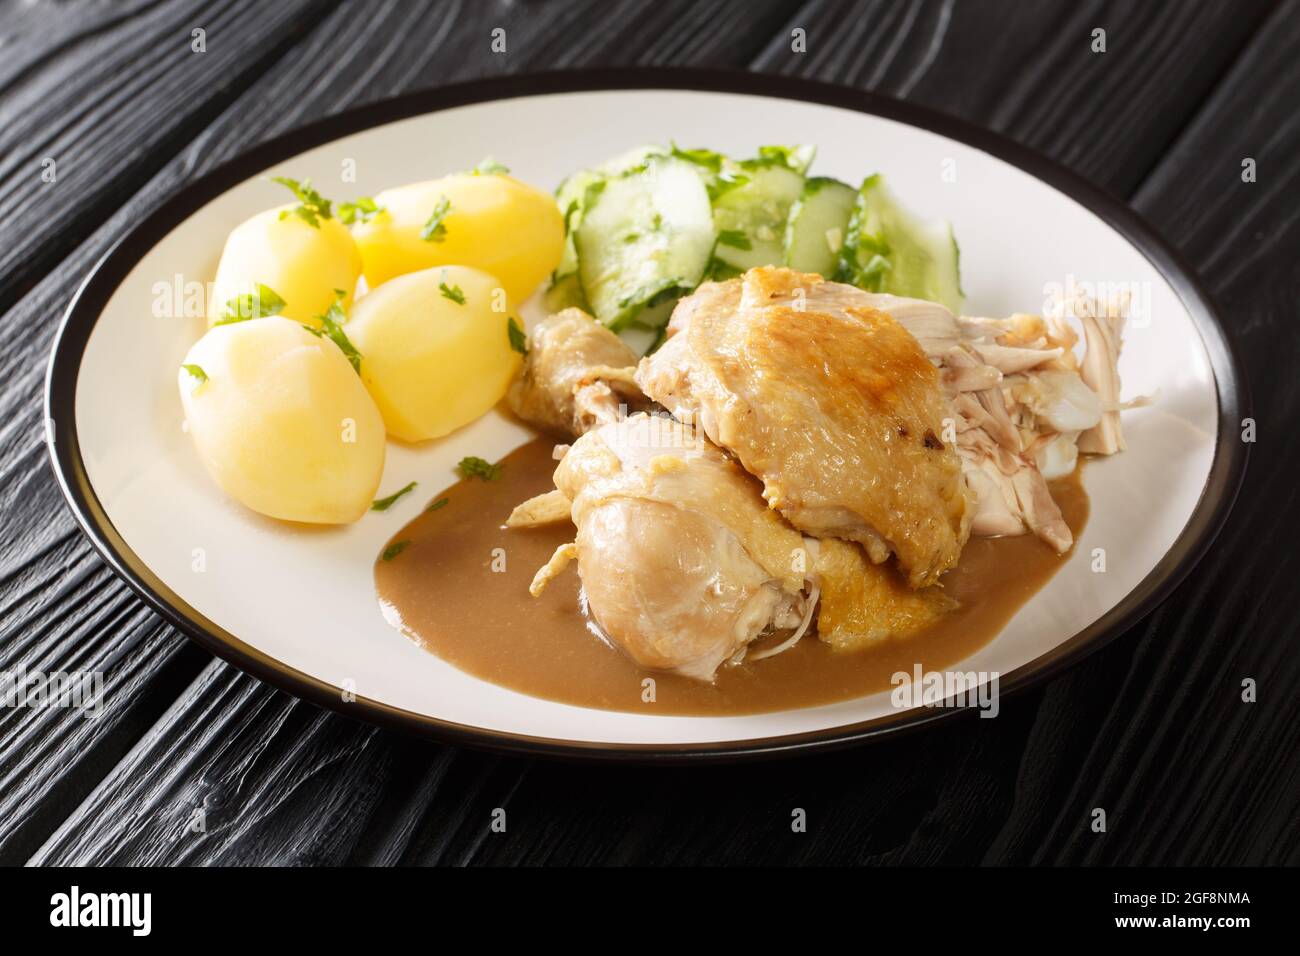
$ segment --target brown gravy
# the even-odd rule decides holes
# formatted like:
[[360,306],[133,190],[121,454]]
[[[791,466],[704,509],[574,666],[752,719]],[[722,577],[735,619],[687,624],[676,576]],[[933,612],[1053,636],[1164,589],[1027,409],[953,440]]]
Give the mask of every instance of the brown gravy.
[[[963,606],[938,624],[909,639],[888,641],[860,652],[836,652],[810,635],[785,653],[762,662],[720,668],[715,685],[644,670],[589,629],[579,606],[579,577],[572,565],[537,599],[529,598],[528,583],[558,545],[573,539],[575,529],[567,522],[547,528],[506,530],[502,525],[516,503],[551,489],[553,441],[538,438],[505,457],[498,480],[464,479],[430,501],[447,503],[423,513],[391,538],[384,557],[375,563],[376,591],[387,618],[422,646],[470,674],[521,692],[573,705],[634,712],[683,715],[733,715],[819,705],[891,689],[890,676],[920,664],[924,671],[940,670],[968,657],[995,637],[1013,615],[1065,562],[1034,536],[970,540],[957,567],[945,577],[945,587]],[[1076,539],[1087,519],[1088,501],[1077,472],[1050,487]],[[643,679],[655,678],[655,703],[642,702]]]

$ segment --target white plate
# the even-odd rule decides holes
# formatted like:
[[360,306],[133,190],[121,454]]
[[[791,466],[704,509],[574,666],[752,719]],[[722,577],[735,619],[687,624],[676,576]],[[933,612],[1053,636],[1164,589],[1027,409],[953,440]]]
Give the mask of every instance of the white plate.
[[[474,678],[420,649],[386,625],[374,602],[371,563],[386,539],[421,507],[423,495],[343,529],[303,531],[260,518],[223,497],[203,472],[183,426],[174,375],[183,355],[204,330],[202,318],[155,317],[155,299],[176,283],[210,281],[225,235],[244,218],[284,199],[270,175],[310,177],[328,196],[349,197],[466,168],[491,154],[524,180],[549,189],[572,171],[648,141],[706,145],[739,156],[772,141],[817,144],[816,172],[853,181],[878,170],[920,214],[950,219],[960,240],[968,314],[1040,312],[1054,283],[1133,283],[1140,313],[1127,332],[1121,364],[1125,397],[1150,393],[1155,403],[1124,416],[1129,450],[1085,469],[1092,514],[1070,561],[963,670],[999,673],[1002,694],[1039,679],[1119,633],[1166,594],[1203,552],[1225,517],[1244,469],[1245,450],[1236,432],[1244,412],[1243,385],[1210,306],[1176,258],[1126,208],[1024,149],[916,108],[815,84],[745,75],[637,71],[510,78],[419,94],[346,113],[268,143],[178,193],[111,252],[86,282],[65,318],[51,362],[46,399],[56,471],[77,517],[113,567],[166,616],[205,646],[279,686],[347,713],[452,739],[510,749],[621,756],[739,755],[839,744],[943,716],[951,710],[895,708],[886,693],[821,707],[736,717],[671,717],[590,710],[532,698]],[[390,443],[383,492],[417,479],[428,492],[466,454],[498,458],[527,438],[518,427],[493,413],[447,439],[417,449]],[[1092,571],[1094,549],[1105,549],[1106,573]],[[356,183],[339,183],[344,165],[355,168]]]

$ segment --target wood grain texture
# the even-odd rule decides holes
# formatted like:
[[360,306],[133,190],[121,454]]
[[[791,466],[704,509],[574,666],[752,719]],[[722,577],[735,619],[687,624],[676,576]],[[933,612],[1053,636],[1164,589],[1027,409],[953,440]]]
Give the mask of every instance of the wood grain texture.
[[[80,3],[60,11],[52,3],[26,4],[26,16],[6,31],[6,47],[34,50],[9,62],[0,73],[0,219],[6,223],[6,241],[0,248],[0,310],[5,310],[51,266],[73,250],[200,129],[204,118],[229,103],[242,88],[298,41],[332,0],[296,0],[268,5],[249,0],[224,0],[201,4],[185,0],[115,6]],[[226,42],[235,27],[255,15],[265,20],[263,29],[239,32],[237,43]],[[206,30],[206,53],[191,50],[191,30]],[[53,38],[45,39],[47,21],[59,23]],[[49,162],[53,162],[53,182],[43,180]]]
[[[126,587],[100,568],[103,588],[145,617],[148,627],[121,627],[87,613],[85,591],[60,586],[60,567],[99,564],[68,513],[51,477],[42,440],[41,400],[44,371],[54,329],[76,286],[107,249],[167,194],[260,140],[357,104],[454,78],[540,68],[558,58],[568,65],[604,65],[622,60],[621,47],[589,43],[584,25],[596,7],[589,3],[546,4],[548,17],[537,16],[536,4],[390,1],[342,7],[320,21],[292,54],[293,69],[263,70],[219,116],[208,115],[212,102],[194,100],[185,147],[141,180],[135,195],[39,282],[0,321],[0,530],[0,648],[5,669],[73,669],[88,639],[111,644],[130,671],[154,669],[160,689],[141,695],[109,695],[109,718],[79,724],[61,711],[45,710],[0,724],[0,750],[10,787],[0,805],[0,862],[19,862],[49,835],[55,816],[86,797],[107,769],[122,753],[117,720],[129,726],[132,713],[157,714],[173,703],[175,682],[196,678],[206,658],[142,608]],[[688,65],[743,64],[766,42],[772,24],[789,15],[791,4],[752,4],[755,30],[748,41],[734,32],[701,42],[707,20],[696,5],[678,0],[640,8],[655,31],[643,48],[666,61]],[[209,43],[239,46],[265,22],[244,16],[229,31],[209,29]],[[637,22],[630,4],[599,6],[619,14],[612,36],[623,45]],[[85,614],[85,629],[48,629],[42,642],[30,640],[31,629],[43,620],[81,620]],[[139,176],[131,156],[118,156],[102,173],[125,183]],[[508,54],[490,52],[490,31],[498,25],[508,30]],[[72,742],[48,753],[31,742],[38,737]],[[115,121],[141,123],[149,107],[144,104]],[[673,40],[674,21],[692,27]],[[130,19],[117,23],[114,29],[130,32]],[[56,779],[62,786],[56,795],[49,786]],[[249,681],[261,694],[272,692]]]
[[[482,804],[505,803],[515,774],[502,775],[497,758],[434,747],[333,716],[266,689],[223,663],[212,662],[178,700],[174,709],[195,722],[185,733],[166,720],[150,731],[118,768],[140,786],[121,787],[116,773],[90,796],[98,823],[87,826],[81,817],[72,815],[32,862],[40,863],[55,858],[109,864],[263,864],[293,866],[347,861],[355,864],[456,863],[472,855],[483,827],[464,819]],[[246,747],[248,727],[259,728],[257,746]]]
[[[294,48],[315,69],[260,76],[85,243],[0,322],[0,457],[4,470],[0,606],[5,660],[72,661],[115,649],[140,689],[137,715],[117,717],[119,731],[80,730],[55,711],[0,722],[0,769],[20,825],[0,830],[0,860],[28,852],[37,863],[972,863],[1297,863],[1300,850],[1294,807],[1300,789],[1294,608],[1295,451],[1286,434],[1298,401],[1294,375],[1278,374],[1279,357],[1297,354],[1294,181],[1300,87],[1298,3],[1211,5],[1100,3],[1006,6],[963,3],[766,5],[758,15],[719,17],[703,5],[526,3],[456,7],[440,25],[403,4],[379,5],[360,29],[344,7]],[[50,324],[75,281],[112,238],[168,191],[254,139],[352,103],[446,79],[581,63],[674,62],[740,64],[793,73],[896,94],[1008,133],[1134,201],[1193,261],[1220,299],[1251,373],[1261,434],[1240,507],[1211,555],[1172,599],[1130,634],[1039,690],[1003,703],[1002,714],[839,754],[743,767],[653,768],[586,767],[489,757],[388,734],[297,702],[217,662],[205,666],[145,612],[130,617],[131,598],[94,563],[56,501],[33,430]],[[472,43],[504,18],[513,44],[508,58],[492,60]],[[1108,29],[1108,53],[1094,56],[1086,46],[1093,25]],[[1107,809],[1109,831],[1098,835],[1087,827],[1093,807]],[[1243,154],[1259,160],[1259,182],[1240,182]],[[1242,677],[1260,681],[1259,703],[1240,702]],[[808,53],[790,53],[789,32],[807,30]],[[790,832],[793,809],[807,811],[808,833]],[[128,740],[134,725],[157,713],[152,729]],[[506,811],[504,834],[488,827],[495,809]],[[83,777],[69,750],[91,754]],[[186,829],[202,807],[205,831]],[[57,742],[45,757],[33,738]],[[177,700],[165,694],[193,678]]]
[[[813,0],[800,9],[754,64],[759,69],[876,91],[912,101],[995,130],[1036,149],[1122,197],[1130,193],[1274,6],[1267,2],[1136,3],[1095,0],[1073,3],[1008,4],[1005,0],[925,0],[911,4],[879,0],[852,5],[852,16],[837,0]],[[807,53],[792,52],[791,31],[804,29]],[[1106,52],[1093,52],[1093,29],[1105,30]]]

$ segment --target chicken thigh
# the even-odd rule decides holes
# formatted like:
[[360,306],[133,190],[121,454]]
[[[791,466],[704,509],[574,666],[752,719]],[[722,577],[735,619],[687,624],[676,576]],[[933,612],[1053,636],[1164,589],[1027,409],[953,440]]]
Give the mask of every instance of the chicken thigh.
[[562,547],[534,581],[535,594],[569,561],[576,557],[589,612],[605,637],[643,666],[710,681],[722,663],[742,656],[752,641],[769,632],[788,628],[797,639],[807,627],[816,595],[807,593],[809,561],[802,536],[765,506],[756,483],[730,459],[691,427],[663,417],[641,414],[596,428],[577,440],[555,471],[556,488],[568,499],[577,532],[575,543]]
[[640,364],[635,378],[645,393],[682,420],[694,423],[764,483],[764,498],[799,530],[814,536],[842,538],[861,543],[873,561],[882,562],[893,552],[911,587],[929,586],[957,562],[968,535],[974,506],[953,441],[944,439],[953,415],[937,371],[916,339],[888,314],[863,303],[864,292],[786,269],[759,267],[732,281],[706,285],[678,305],[666,343]]

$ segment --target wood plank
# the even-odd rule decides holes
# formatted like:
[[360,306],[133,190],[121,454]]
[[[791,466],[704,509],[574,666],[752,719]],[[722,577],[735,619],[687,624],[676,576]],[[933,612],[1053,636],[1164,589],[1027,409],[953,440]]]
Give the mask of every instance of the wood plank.
[[[1300,836],[1294,824],[1294,799],[1300,788],[1300,700],[1290,689],[1300,677],[1293,592],[1300,565],[1291,537],[1300,511],[1294,476],[1300,456],[1290,431],[1300,414],[1300,383],[1277,367],[1281,357],[1300,354],[1300,329],[1294,320],[1300,275],[1290,264],[1300,246],[1300,219],[1292,199],[1300,181],[1293,159],[1300,150],[1300,126],[1294,106],[1300,96],[1300,3],[1291,0],[1276,11],[1222,83],[1135,194],[1134,206],[1181,248],[1219,302],[1251,384],[1259,435],[1234,516],[1213,551],[1141,634],[1128,670],[1113,669],[1137,691],[1107,715],[1102,734],[1111,741],[1080,764],[1075,805],[1107,806],[1127,831],[1122,840],[1097,840],[1077,829],[1061,841],[1053,861],[1119,863],[1134,855],[1152,863],[1294,863],[1300,860]],[[1249,677],[1259,682],[1259,703],[1241,701],[1241,681]],[[1242,182],[1242,160],[1250,157],[1261,171],[1256,182]],[[1148,678],[1167,691],[1143,695],[1141,681]],[[1008,832],[1023,823],[1012,817]]]
[[[106,781],[86,801],[107,819],[115,817],[125,824],[96,829],[73,815],[49,840],[61,859],[133,864],[308,865],[345,861],[358,864],[403,863],[418,835],[420,862],[456,862],[475,841],[478,828],[467,819],[481,803],[501,803],[512,782],[500,776],[497,758],[446,749],[360,725],[276,693],[221,662],[213,661],[177,702],[173,712],[194,722],[182,732],[169,718],[154,726]],[[53,853],[51,848],[36,854],[34,862],[46,862]],[[119,775],[130,778],[136,786],[121,787]],[[257,741],[252,747],[249,731],[255,727]],[[458,837],[460,827],[472,832]]]
[[51,17],[49,9],[26,0],[0,0],[0,97],[20,78],[56,57],[74,55],[74,49],[92,38],[138,16],[158,0],[125,0],[109,5],[91,0],[71,0],[62,4],[59,17]]
[[[878,0],[854,5],[851,17],[836,0],[813,0],[805,5],[757,60],[756,69],[876,91],[915,102],[998,131],[1045,154],[1120,196],[1129,194],[1270,11],[1272,3],[1137,4],[1120,0],[1019,4],[1012,9],[1002,0],[929,0],[907,4]],[[805,31],[807,53],[792,52],[790,33],[797,28]],[[1105,29],[1106,52],[1092,52],[1092,30]]]
[[[1257,525],[1233,529],[1178,597],[1130,635],[1037,692],[1004,703],[999,720],[975,720],[859,750],[785,763],[725,768],[587,768],[456,754],[322,714],[215,663],[33,857],[38,862],[704,862],[1011,862],[1295,861],[1298,846],[1283,800],[1296,789],[1295,721],[1284,598],[1294,567],[1276,560],[1287,545],[1278,509],[1294,515],[1294,491],[1277,485],[1296,463],[1281,447],[1285,416],[1277,416],[1272,483],[1256,490],[1275,504]],[[1160,122],[1145,149],[1136,135],[1116,144],[1094,134],[1106,106],[1131,113],[1152,65],[1134,54],[1109,62],[1118,74],[1101,86],[1110,100],[1081,111],[1039,112],[1038,101],[1078,102],[1082,64],[1048,42],[1052,67],[1022,68],[1044,49],[1045,29],[1023,31],[1000,16],[994,29],[961,28],[962,57],[948,56],[958,31],[940,31],[942,6],[867,8],[887,18],[859,36],[870,56],[838,40],[797,67],[812,74],[921,97],[941,108],[945,89],[966,118],[998,125],[1123,193],[1144,182],[1138,203],[1192,252],[1222,256],[1211,238],[1224,223],[1223,181],[1205,176],[1207,156],[1227,162],[1245,114],[1253,131],[1295,126],[1287,107],[1300,92],[1294,47],[1297,20],[1292,2],[1240,54],[1219,95],[1180,136],[1196,101],[1166,100],[1180,115]],[[1253,224],[1244,276],[1252,278],[1294,243],[1280,161],[1293,141],[1270,133],[1265,141],[1278,177],[1225,207]],[[1240,307],[1247,282],[1227,282],[1234,324],[1275,348],[1292,288],[1270,284]],[[202,835],[178,834],[207,787],[221,794],[219,825]],[[1209,65],[1182,66],[1182,82],[1209,86],[1234,56],[1205,50]],[[1235,681],[1251,673],[1269,677],[1275,693],[1248,707],[1235,702]],[[1233,26],[1202,7],[1206,33],[1181,33],[1194,51]],[[1270,562],[1254,579],[1236,573],[1251,546]],[[1091,834],[1088,813],[1106,806],[1112,823],[1109,834]],[[1157,59],[1162,39],[1145,35],[1159,22],[1130,35]],[[790,833],[790,812],[798,806],[809,812],[809,833]],[[486,825],[495,807],[508,811],[507,834],[493,834]],[[1151,168],[1168,140],[1178,137],[1169,161]],[[787,26],[826,8],[815,2],[786,22]],[[763,53],[765,68],[786,69],[771,59],[782,35]],[[996,50],[996,76],[975,52]],[[1225,256],[1223,276],[1235,276],[1241,260]],[[1294,395],[1268,394],[1293,413]],[[159,775],[144,768],[176,764],[178,773]],[[1260,480],[1261,445],[1250,477]]]
[[[262,139],[349,106],[455,78],[492,75],[555,65],[606,65],[619,61],[638,30],[650,29],[640,48],[662,62],[699,65],[747,62],[794,5],[774,0],[752,5],[752,33],[709,31],[709,14],[690,2],[610,4],[612,23],[606,34],[583,29],[590,9],[578,1],[548,5],[548,17],[513,3],[416,4],[392,1],[368,6],[364,19],[345,8],[326,18],[291,55],[304,69],[264,71],[214,122],[210,120],[115,214],[29,292],[0,322],[0,463],[0,643],[5,667],[71,667],[90,643],[114,654],[110,679],[133,690],[110,696],[110,713],[93,723],[50,709],[0,721],[0,771],[10,786],[0,804],[0,862],[20,862],[48,836],[58,815],[83,799],[133,740],[122,736],[151,721],[175,700],[176,688],[196,678],[207,659],[141,607],[127,589],[102,569],[74,525],[51,478],[40,438],[43,375],[53,330],[73,290],[98,258],[142,215],[174,189]],[[90,613],[88,591],[66,584],[86,577],[58,577],[63,568],[93,568],[97,599],[138,612],[129,626]],[[229,22],[230,43],[263,31],[261,23],[240,15]],[[490,29],[501,24],[507,29],[509,54],[500,58],[489,50]],[[41,621],[76,621],[85,616],[81,628],[48,628],[33,640]],[[242,676],[250,692],[271,696],[272,691]],[[74,73],[77,65],[52,61],[49,68]],[[131,113],[136,123],[150,108],[147,101]]]
[[[6,221],[6,241],[0,248],[0,312],[9,309],[19,296],[115,210],[199,130],[204,116],[226,105],[317,22],[332,0],[299,0],[267,6],[248,0],[197,3],[192,0],[168,0],[95,13],[86,21],[75,15],[57,19],[52,43],[37,41],[32,57],[19,56],[0,72],[0,220]],[[48,7],[32,7],[10,40],[15,49],[26,47],[31,36],[43,34],[52,15]],[[191,51],[191,30],[207,30],[207,52]],[[263,19],[263,30],[238,32],[239,24],[255,12]],[[52,161],[54,182],[43,180]]]

